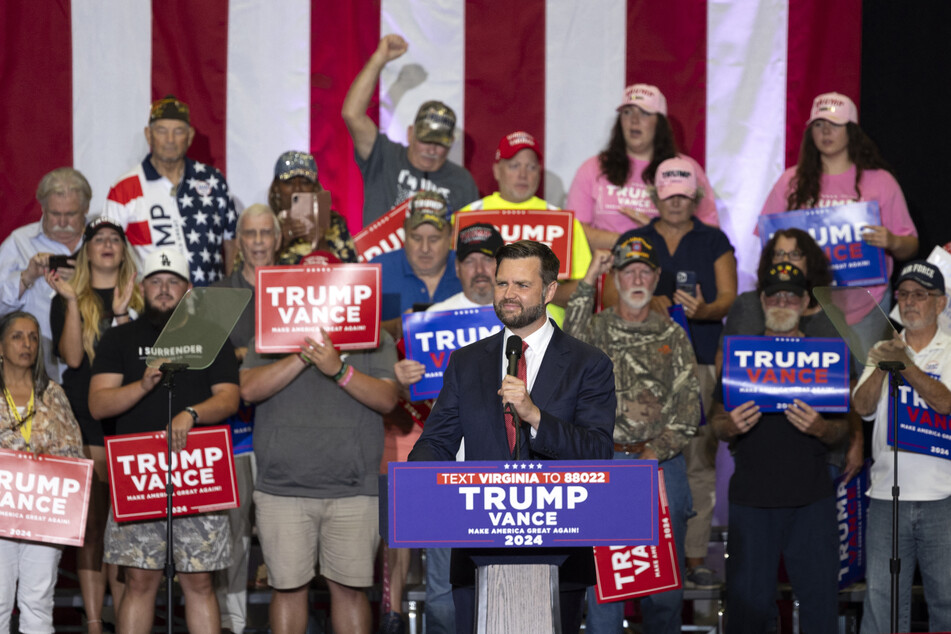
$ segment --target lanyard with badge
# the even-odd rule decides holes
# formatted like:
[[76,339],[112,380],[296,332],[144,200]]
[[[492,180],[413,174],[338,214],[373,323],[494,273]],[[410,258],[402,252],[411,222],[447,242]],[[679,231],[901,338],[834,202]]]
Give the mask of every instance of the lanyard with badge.
[[29,448],[30,444],[32,427],[32,421],[35,413],[34,404],[35,390],[32,391],[24,414],[21,416],[19,409],[16,405],[8,389],[4,387],[3,391],[8,406],[11,413],[17,422],[15,429],[19,430]]

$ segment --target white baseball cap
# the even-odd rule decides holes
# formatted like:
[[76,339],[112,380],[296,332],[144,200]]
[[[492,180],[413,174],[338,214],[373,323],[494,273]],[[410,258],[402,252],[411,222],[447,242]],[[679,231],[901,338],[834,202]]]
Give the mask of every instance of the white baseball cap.
[[170,249],[161,249],[149,253],[146,257],[143,266],[143,279],[160,272],[167,272],[175,274],[184,279],[190,282],[189,268],[186,257],[181,251]]

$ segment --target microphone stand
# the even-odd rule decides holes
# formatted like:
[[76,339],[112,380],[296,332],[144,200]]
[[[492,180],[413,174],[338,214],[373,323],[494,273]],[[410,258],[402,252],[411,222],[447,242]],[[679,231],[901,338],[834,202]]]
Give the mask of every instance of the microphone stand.
[[901,562],[899,555],[899,542],[898,538],[899,522],[898,442],[898,406],[899,388],[902,384],[901,371],[905,369],[905,365],[898,361],[889,362],[883,361],[878,363],[877,367],[889,374],[890,395],[892,407],[893,465],[892,508],[892,556],[890,560],[891,603],[890,610],[890,631],[898,632],[899,592],[899,581]]
[[173,417],[172,410],[172,405],[174,389],[174,379],[176,374],[187,369],[188,365],[184,363],[175,363],[165,362],[159,368],[162,373],[162,382],[168,391],[167,459],[166,486],[167,509],[166,516],[166,559],[165,563],[167,611],[167,633],[172,634],[174,630],[173,617],[173,581],[175,574],[175,568],[173,552],[173,497],[174,487],[171,476],[172,468],[172,445],[171,422]]

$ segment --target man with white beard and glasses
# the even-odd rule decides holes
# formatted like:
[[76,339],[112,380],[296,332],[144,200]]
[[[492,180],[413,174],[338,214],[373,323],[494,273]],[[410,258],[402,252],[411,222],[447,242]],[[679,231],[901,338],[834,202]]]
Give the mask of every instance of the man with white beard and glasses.
[[[729,487],[729,540],[727,566],[727,634],[765,632],[774,618],[778,562],[782,554],[793,590],[800,603],[803,632],[833,632],[837,627],[838,541],[834,489],[827,465],[827,450],[847,433],[846,416],[824,416],[799,398],[783,412],[764,413],[752,399],[727,412],[722,403],[722,387],[717,387],[711,423],[717,438],[730,442],[736,466]],[[765,331],[739,334],[775,337],[804,337],[799,320],[808,304],[807,282],[800,268],[785,262],[771,266],[757,284],[765,317]]]
[[[655,459],[663,469],[681,576],[684,568],[683,544],[687,518],[692,506],[682,449],[696,433],[700,415],[699,384],[695,354],[683,328],[649,308],[661,273],[657,253],[648,238],[629,232],[619,238],[612,251],[596,249],[587,272],[568,302],[565,323],[566,332],[603,350],[614,363],[617,406],[614,434],[615,459]],[[641,600],[645,632],[680,632],[683,588],[647,596]],[[587,592],[586,632],[620,632],[622,627],[624,602],[598,604],[593,586]],[[599,277],[613,269],[619,300],[617,305],[594,315],[595,286]]]

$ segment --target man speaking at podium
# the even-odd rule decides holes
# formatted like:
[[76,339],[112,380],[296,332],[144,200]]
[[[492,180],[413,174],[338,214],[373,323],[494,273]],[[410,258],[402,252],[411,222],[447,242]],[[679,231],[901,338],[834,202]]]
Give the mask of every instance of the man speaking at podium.
[[[527,460],[580,459],[610,459],[613,455],[613,433],[616,405],[612,362],[603,352],[565,334],[546,317],[546,305],[553,299],[557,286],[558,258],[545,244],[522,240],[498,249],[494,299],[495,310],[505,330],[452,353],[445,373],[443,387],[422,434],[408,458],[412,461],[453,461],[461,440],[465,438],[466,460],[507,460],[517,456]],[[579,631],[586,585],[594,584],[594,566],[590,548],[566,549],[530,549],[530,555],[569,554],[559,570],[562,633]],[[511,549],[453,549],[451,574],[458,632],[472,632],[475,604],[473,555],[515,554]],[[506,350],[522,349],[516,375],[506,374]],[[521,421],[518,435],[502,405],[509,404]],[[511,337],[520,337],[523,346],[511,346]]]

